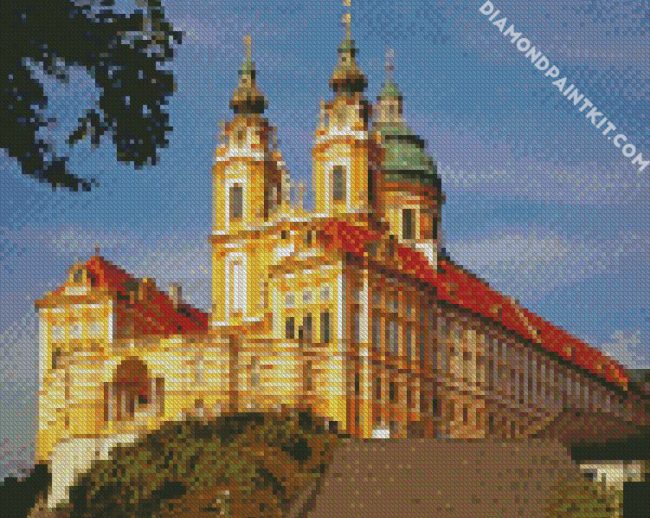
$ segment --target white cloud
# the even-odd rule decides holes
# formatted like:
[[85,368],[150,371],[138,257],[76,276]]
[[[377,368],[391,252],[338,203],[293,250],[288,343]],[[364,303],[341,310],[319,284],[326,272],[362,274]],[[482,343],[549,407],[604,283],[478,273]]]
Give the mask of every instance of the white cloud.
[[208,307],[210,298],[210,257],[208,240],[206,235],[181,232],[143,236],[132,231],[117,231],[91,230],[69,226],[48,233],[33,227],[24,227],[18,230],[0,229],[0,240],[3,252],[0,256],[0,273],[7,273],[13,269],[22,256],[40,261],[45,257],[50,258],[50,267],[55,266],[61,270],[56,273],[56,279],[64,279],[65,269],[75,261],[84,261],[94,253],[95,246],[99,246],[103,256],[138,277],[152,277],[163,290],[172,282],[180,282],[183,286],[185,295],[189,302],[204,307]]
[[538,229],[500,231],[482,238],[449,242],[447,247],[453,259],[485,279],[498,290],[526,301],[539,300],[545,294],[563,286],[607,272],[616,272],[625,259],[637,255],[648,255],[648,236],[626,231],[610,241],[577,239],[569,239],[555,232]]
[[[566,135],[555,128],[548,138],[540,139],[538,135],[546,130],[544,121],[531,119],[528,129],[520,128],[520,123],[497,123],[492,120],[459,120],[441,115],[434,119],[417,113],[408,114],[409,121],[428,143],[428,148],[440,164],[439,172],[445,191],[459,190],[491,195],[500,198],[513,198],[539,201],[581,204],[634,205],[648,207],[650,196],[650,175],[641,172],[603,137],[588,131],[582,136],[572,134],[571,147],[567,147]],[[598,146],[596,157],[591,151],[595,142]],[[580,130],[581,120],[576,127],[569,125],[568,129]]]
[[642,369],[646,369],[650,368],[650,345],[642,341],[641,330],[628,331],[616,330],[608,341],[598,346],[605,353],[614,358],[629,368]]

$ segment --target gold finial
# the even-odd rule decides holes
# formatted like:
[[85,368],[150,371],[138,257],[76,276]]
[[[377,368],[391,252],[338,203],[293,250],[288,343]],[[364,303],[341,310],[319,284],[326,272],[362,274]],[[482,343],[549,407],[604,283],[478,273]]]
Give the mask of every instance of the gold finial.
[[248,34],[244,36],[243,40],[244,42],[246,59],[249,61],[253,60],[252,59],[252,39],[250,34]]
[[391,81],[393,78],[393,73],[395,68],[394,63],[395,53],[393,48],[389,48],[386,53],[386,62],[385,66],[386,78],[387,81]]
[[[351,14],[348,10],[343,16],[343,24],[345,25],[346,35],[346,39],[351,39],[351,23],[352,19]],[[343,0],[343,6],[349,9],[351,8],[351,0]]]

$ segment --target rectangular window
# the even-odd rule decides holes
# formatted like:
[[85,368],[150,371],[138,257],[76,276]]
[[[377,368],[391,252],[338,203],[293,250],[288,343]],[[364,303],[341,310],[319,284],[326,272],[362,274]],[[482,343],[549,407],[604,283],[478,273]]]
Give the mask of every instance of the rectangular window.
[[402,238],[405,240],[410,240],[414,239],[415,235],[415,222],[414,209],[403,209],[402,214]]
[[61,363],[62,352],[61,348],[55,348],[52,352],[51,363],[51,367],[52,369],[56,369],[60,367]]
[[310,341],[312,340],[312,316],[310,313],[306,314],[303,320],[303,335],[305,340]]
[[381,395],[382,389],[381,378],[377,376],[375,383],[375,394],[376,400],[381,401],[382,397]]
[[308,391],[312,391],[313,389],[313,366],[312,361],[307,361],[305,364],[305,390]]
[[374,350],[380,350],[381,332],[381,322],[380,315],[378,311],[374,311],[372,317],[372,346]]
[[425,345],[426,341],[426,337],[428,333],[426,326],[426,320],[425,313],[422,307],[420,305],[419,310],[419,332],[418,339],[419,355],[420,367],[423,368],[425,363],[426,355]]
[[230,187],[230,218],[234,220],[241,219],[243,215],[243,189],[241,185],[235,184]]
[[75,323],[70,326],[69,335],[70,333],[70,338],[80,339],[82,336],[82,324],[80,323]]
[[432,413],[434,417],[439,417],[440,415],[440,401],[439,399],[434,397],[432,400]]
[[410,361],[412,356],[412,342],[413,336],[412,327],[409,323],[406,326],[406,352],[407,360]]
[[351,324],[352,328],[352,341],[356,343],[360,342],[360,312],[358,308],[353,308],[352,320]]
[[463,405],[463,424],[467,425],[469,421],[469,408],[466,404],[464,407]]
[[320,298],[321,302],[325,302],[329,300],[329,287],[325,286],[326,287],[322,287],[320,293]]
[[100,336],[101,334],[101,325],[99,322],[95,321],[90,324],[88,329],[88,333],[90,337],[96,338]]
[[360,375],[359,373],[355,373],[354,380],[354,392],[357,397],[360,393]]
[[330,313],[326,311],[321,313],[320,318],[320,333],[321,343],[330,343]]
[[285,321],[285,338],[288,339],[294,339],[295,335],[295,321],[294,317],[287,317]]
[[427,402],[425,393],[422,387],[420,390],[420,412],[424,414],[427,410]]
[[232,299],[232,311],[243,311],[244,309],[246,293],[246,289],[245,272],[242,263],[238,261],[233,263],[231,273],[232,277],[232,291],[231,295]]
[[463,379],[467,380],[469,378],[470,364],[470,363],[472,359],[472,355],[470,351],[463,351],[463,356],[462,354],[463,359],[462,372]]
[[455,422],[455,402],[453,401],[449,401],[448,404],[448,421],[451,423]]
[[390,382],[389,385],[389,398],[390,402],[396,402],[397,400],[397,386],[395,382]]
[[333,171],[333,201],[343,201],[345,198],[345,192],[346,188],[345,181],[345,167],[341,166],[334,166]]
[[387,347],[390,353],[396,355],[398,351],[398,324],[396,320],[392,319],[387,321],[386,325],[385,336]]
[[52,340],[55,341],[63,341],[64,339],[64,327],[60,325],[56,325],[52,327]]
[[258,388],[260,381],[260,373],[259,362],[258,358],[253,357],[251,361],[251,388]]

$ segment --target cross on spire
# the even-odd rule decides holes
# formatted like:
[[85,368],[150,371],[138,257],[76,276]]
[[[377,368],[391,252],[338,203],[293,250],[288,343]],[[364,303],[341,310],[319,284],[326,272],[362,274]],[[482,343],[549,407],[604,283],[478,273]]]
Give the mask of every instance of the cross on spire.
[[245,48],[245,56],[247,61],[252,61],[252,39],[250,34],[246,34],[243,39],[244,44]]
[[386,61],[385,65],[386,79],[388,81],[393,81],[393,75],[395,68],[394,62],[395,54],[394,49],[390,48],[386,51]]
[[[348,10],[343,16],[342,20],[345,27],[346,39],[351,39],[351,25],[352,17],[350,11]],[[343,0],[343,6],[350,9],[351,7],[351,0]]]

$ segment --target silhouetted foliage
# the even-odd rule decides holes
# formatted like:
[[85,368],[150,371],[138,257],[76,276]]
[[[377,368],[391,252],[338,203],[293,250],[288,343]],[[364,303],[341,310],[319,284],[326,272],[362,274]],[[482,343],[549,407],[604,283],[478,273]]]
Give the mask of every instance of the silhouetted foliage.
[[10,0],[0,2],[0,147],[19,162],[22,172],[50,185],[75,190],[89,190],[96,181],[80,178],[69,170],[67,156],[57,154],[52,144],[42,137],[42,129],[49,123],[44,114],[48,101],[43,84],[34,72],[40,67],[49,77],[65,82],[72,67],[84,68],[93,80],[99,94],[97,105],[87,109],[79,120],[78,127],[67,137],[70,146],[87,137],[93,146],[98,146],[103,139],[110,137],[115,148],[117,160],[138,168],[157,162],[157,150],[168,145],[167,136],[171,129],[165,107],[174,90],[173,74],[165,66],[173,57],[173,48],[182,41],[180,32],[175,31],[165,16],[160,0],[135,0],[144,7],[125,12],[117,11],[114,0]]
[[15,477],[7,477],[0,485],[0,515],[6,518],[22,518],[26,517],[38,498],[45,495],[50,483],[50,475],[46,464],[37,464],[32,470],[28,476],[22,479]]
[[617,516],[620,498],[615,490],[585,480],[580,482],[562,481],[556,486],[554,493],[549,496],[546,513],[549,518],[564,518],[568,517],[581,518],[603,518]]

